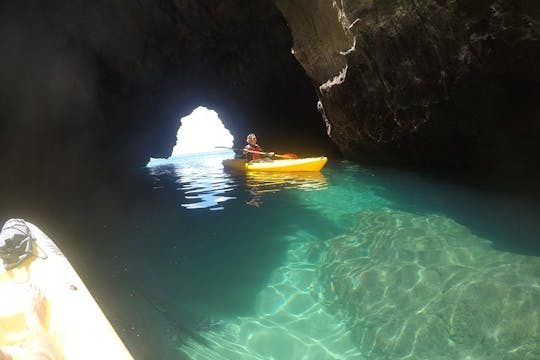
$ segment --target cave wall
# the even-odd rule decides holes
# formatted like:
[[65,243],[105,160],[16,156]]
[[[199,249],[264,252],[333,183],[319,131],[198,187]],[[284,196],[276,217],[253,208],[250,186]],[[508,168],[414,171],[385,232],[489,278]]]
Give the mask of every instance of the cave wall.
[[200,104],[216,109],[241,146],[247,132],[256,132],[265,148],[308,155],[337,155],[336,146],[345,157],[369,163],[465,170],[492,179],[513,181],[518,173],[532,182],[540,179],[540,167],[535,155],[540,152],[539,69],[540,4],[533,0],[484,0],[472,2],[457,0],[273,0],[179,1],[122,0],[86,2],[52,0],[47,2],[25,1],[0,3],[0,147],[0,159],[5,166],[2,181],[14,185],[40,174],[55,183],[72,183],[74,179],[144,165],[149,157],[166,157],[174,144],[179,119]]
[[316,108],[316,94],[308,77],[291,53],[292,39],[284,18],[271,1],[228,0],[224,1],[161,1],[140,0],[135,2],[122,0],[86,2],[53,0],[45,2],[25,1],[0,3],[0,122],[0,159],[4,165],[2,183],[17,185],[34,181],[36,174],[58,189],[90,176],[97,183],[116,170],[143,166],[150,157],[167,157],[176,141],[176,133],[181,119],[199,105],[213,108],[234,135],[238,146],[243,146],[247,132],[256,131],[263,145],[274,150],[312,154],[326,150],[338,153],[325,132],[324,124]]
[[540,97],[540,3],[534,0],[483,0],[479,1],[441,0],[343,0],[276,0],[277,5],[286,18],[293,34],[294,53],[317,89],[320,109],[326,121],[330,136],[346,157],[366,162],[429,168],[450,169],[476,173],[488,182],[514,182],[517,174],[523,180],[540,179],[540,167],[536,156],[540,151],[540,112],[537,102]]

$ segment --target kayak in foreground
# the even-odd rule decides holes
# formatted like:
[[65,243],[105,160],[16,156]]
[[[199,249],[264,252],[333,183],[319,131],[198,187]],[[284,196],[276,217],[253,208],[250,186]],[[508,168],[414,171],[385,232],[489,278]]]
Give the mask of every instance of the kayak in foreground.
[[244,159],[233,159],[223,160],[222,164],[227,169],[239,171],[256,171],[279,172],[311,171],[319,171],[323,168],[327,161],[327,157],[315,157],[311,158],[284,159],[268,161],[254,162],[248,162]]
[[[27,348],[40,347],[40,353],[45,352],[52,359],[75,359],[79,360],[102,359],[134,359],[68,260],[50,238],[41,231],[37,226],[19,219],[11,219],[16,221],[14,226],[5,225],[0,238],[4,244],[2,252],[7,248],[16,249],[10,246],[15,242],[26,246],[26,253],[22,254],[21,260],[11,267],[3,256],[5,270],[0,260],[0,350],[14,354],[17,360]],[[47,347],[34,337],[36,324],[28,319],[32,317],[31,309],[41,307],[39,329],[47,338]],[[36,292],[39,296],[39,304],[34,304],[36,298]],[[5,235],[11,231],[11,236]]]

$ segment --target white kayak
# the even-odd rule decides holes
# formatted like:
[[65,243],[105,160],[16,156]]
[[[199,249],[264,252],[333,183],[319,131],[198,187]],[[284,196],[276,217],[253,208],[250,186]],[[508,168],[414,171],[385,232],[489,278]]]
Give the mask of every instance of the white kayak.
[[32,340],[25,316],[27,310],[29,291],[38,289],[46,306],[45,329],[55,349],[55,358],[70,360],[111,359],[120,360],[133,358],[75,270],[53,241],[36,226],[25,222],[36,240],[33,249],[35,255],[25,260],[15,268],[7,270],[0,266],[0,348],[4,351],[20,352]]

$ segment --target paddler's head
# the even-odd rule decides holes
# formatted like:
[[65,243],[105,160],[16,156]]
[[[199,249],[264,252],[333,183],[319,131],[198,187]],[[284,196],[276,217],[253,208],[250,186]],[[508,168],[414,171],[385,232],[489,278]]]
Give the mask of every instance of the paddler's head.
[[250,133],[247,137],[246,139],[247,143],[251,145],[255,145],[257,143],[257,139],[255,134],[254,133]]

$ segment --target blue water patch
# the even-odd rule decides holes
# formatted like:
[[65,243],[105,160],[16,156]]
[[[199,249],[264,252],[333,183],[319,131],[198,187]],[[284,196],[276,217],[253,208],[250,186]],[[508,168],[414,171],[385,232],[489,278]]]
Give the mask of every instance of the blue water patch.
[[231,151],[154,161],[134,177],[134,187],[105,195],[98,210],[85,212],[86,250],[79,260],[81,272],[136,359],[376,359],[540,358],[540,334],[532,329],[540,328],[540,260],[540,247],[530,239],[540,233],[538,204],[435,180],[391,169],[362,167],[353,163],[330,161],[320,173],[253,174],[225,172],[220,161],[233,155]]

